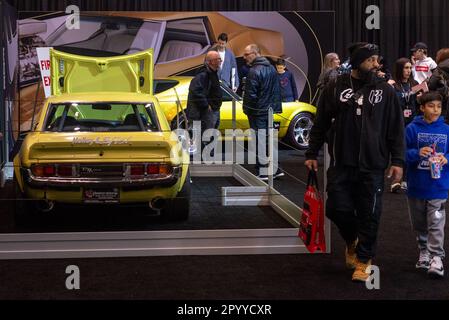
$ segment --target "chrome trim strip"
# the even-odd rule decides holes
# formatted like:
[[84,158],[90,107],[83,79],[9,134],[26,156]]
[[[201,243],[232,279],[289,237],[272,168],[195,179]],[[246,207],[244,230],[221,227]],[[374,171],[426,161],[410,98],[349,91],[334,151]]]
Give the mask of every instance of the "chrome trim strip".
[[112,185],[117,186],[146,186],[166,184],[174,184],[182,175],[182,166],[178,166],[173,168],[173,171],[170,175],[162,177],[154,177],[134,178],[131,176],[120,178],[116,177],[112,178],[102,177],[91,177],[93,178],[79,177],[72,178],[64,177],[36,177],[32,174],[30,169],[25,169],[26,175],[27,175],[26,180],[30,186],[41,187],[71,186],[71,187],[92,185],[97,186],[108,186]]

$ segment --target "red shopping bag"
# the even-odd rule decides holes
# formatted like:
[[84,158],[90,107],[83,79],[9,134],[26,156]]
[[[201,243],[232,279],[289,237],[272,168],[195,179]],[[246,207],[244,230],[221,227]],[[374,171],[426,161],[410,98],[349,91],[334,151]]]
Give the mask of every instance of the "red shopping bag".
[[324,206],[322,198],[319,192],[317,176],[314,170],[309,171],[308,181],[304,198],[303,211],[300,222],[299,232],[298,236],[303,240],[309,252],[313,253],[318,249],[323,252],[326,250],[324,230]]

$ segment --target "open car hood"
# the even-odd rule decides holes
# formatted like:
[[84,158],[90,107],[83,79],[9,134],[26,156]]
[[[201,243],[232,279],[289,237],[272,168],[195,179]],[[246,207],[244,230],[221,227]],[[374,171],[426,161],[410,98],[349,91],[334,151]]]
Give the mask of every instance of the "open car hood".
[[54,49],[50,49],[51,71],[51,95],[57,95],[70,93],[101,92],[123,92],[134,93],[153,94],[153,49],[149,49],[144,51],[129,55],[109,57],[95,57],[83,56],[62,52]]

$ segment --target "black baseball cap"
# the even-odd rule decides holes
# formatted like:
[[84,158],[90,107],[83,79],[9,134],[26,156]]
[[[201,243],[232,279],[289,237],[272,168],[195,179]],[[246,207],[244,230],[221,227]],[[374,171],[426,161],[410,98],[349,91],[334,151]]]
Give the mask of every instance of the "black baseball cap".
[[428,49],[427,45],[425,43],[421,42],[417,42],[414,46],[410,51],[414,52],[420,49],[426,49],[424,50]]

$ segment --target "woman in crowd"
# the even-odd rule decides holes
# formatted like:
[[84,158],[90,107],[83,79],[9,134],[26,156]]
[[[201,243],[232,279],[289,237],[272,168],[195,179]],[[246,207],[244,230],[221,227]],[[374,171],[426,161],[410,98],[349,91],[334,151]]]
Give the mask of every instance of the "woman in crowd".
[[324,67],[322,72],[320,75],[317,85],[318,89],[321,90],[331,81],[336,79],[336,78],[338,74],[337,68],[338,69],[340,65],[340,60],[338,54],[334,53],[329,53],[325,56],[324,61]]
[[[403,111],[404,119],[404,124],[408,125],[418,113],[416,94],[412,89],[415,85],[419,85],[414,79],[412,75],[412,66],[411,61],[407,58],[400,58],[395,63],[392,78],[394,79],[389,81],[393,86],[399,99]],[[400,183],[399,182],[391,184],[391,192],[397,193],[402,187],[402,189],[407,189],[406,181],[406,173],[404,168],[403,177],[404,181]]]

